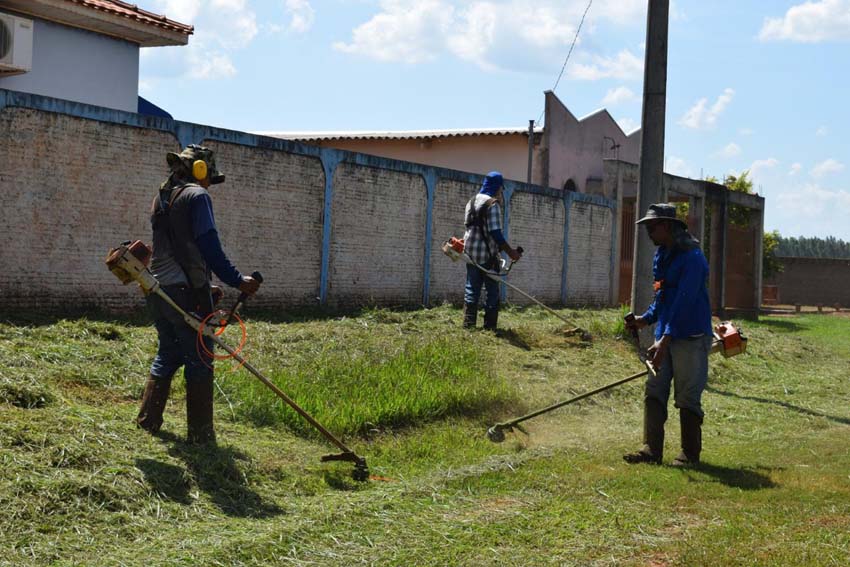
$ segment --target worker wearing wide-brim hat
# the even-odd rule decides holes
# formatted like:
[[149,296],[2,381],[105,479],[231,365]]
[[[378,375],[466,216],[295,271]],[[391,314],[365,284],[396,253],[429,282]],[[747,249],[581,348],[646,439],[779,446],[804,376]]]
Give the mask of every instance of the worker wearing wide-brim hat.
[[[153,252],[150,268],[165,293],[186,312],[205,316],[212,312],[214,287],[211,283],[211,272],[226,284],[250,295],[259,289],[259,281],[241,274],[225,256],[216,228],[209,188],[224,182],[225,176],[217,169],[212,149],[191,144],[179,153],[169,152],[166,157],[170,172],[153,201],[151,212],[153,235]],[[143,395],[141,407],[136,420],[138,426],[153,433],[160,430],[173,376],[182,365],[186,382],[187,437],[190,442],[204,443],[215,440],[213,421],[213,343],[207,336],[199,343],[197,332],[184,322],[181,315],[156,294],[149,294],[147,300],[158,335],[158,348]]]
[[674,392],[674,406],[679,409],[681,428],[681,452],[673,461],[673,466],[690,466],[699,464],[702,445],[701,428],[704,416],[701,399],[708,378],[708,356],[712,345],[711,310],[707,287],[708,265],[697,240],[689,234],[686,223],[677,218],[675,205],[667,203],[651,204],[645,216],[635,223],[645,227],[650,238],[657,247],[653,262],[655,297],[645,313],[628,325],[638,329],[655,324],[655,341],[648,351],[648,358],[657,372],[648,376],[645,389],[644,408],[644,446],[638,451],[623,456],[628,463],[662,463],[664,443],[664,427],[667,417],[667,406],[672,384]]

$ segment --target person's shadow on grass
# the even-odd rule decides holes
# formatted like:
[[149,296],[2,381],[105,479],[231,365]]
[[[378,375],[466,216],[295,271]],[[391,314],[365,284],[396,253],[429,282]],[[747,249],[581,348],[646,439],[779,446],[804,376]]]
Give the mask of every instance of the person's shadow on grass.
[[191,502],[189,481],[193,477],[199,489],[209,495],[215,505],[226,515],[236,517],[265,518],[282,514],[283,510],[275,504],[264,502],[262,498],[247,486],[245,477],[237,465],[237,460],[248,460],[244,454],[232,448],[219,446],[213,443],[202,445],[191,444],[169,432],[160,432],[157,436],[170,444],[167,453],[185,462],[186,469],[148,459],[138,459],[135,464],[143,473],[146,479],[155,491],[179,503],[187,504]]
[[847,425],[850,425],[850,418],[839,416],[835,416],[798,406],[787,402],[765,398],[754,396],[747,396],[717,389],[709,386],[706,391],[719,395],[738,399],[779,406],[803,415],[814,417],[822,417],[830,421]]
[[746,490],[758,490],[777,487],[778,485],[767,475],[759,470],[773,470],[765,467],[744,467],[734,468],[710,464],[703,461],[698,465],[689,469],[685,469],[691,482],[702,482],[693,473],[703,473],[714,478],[718,482],[730,487]]

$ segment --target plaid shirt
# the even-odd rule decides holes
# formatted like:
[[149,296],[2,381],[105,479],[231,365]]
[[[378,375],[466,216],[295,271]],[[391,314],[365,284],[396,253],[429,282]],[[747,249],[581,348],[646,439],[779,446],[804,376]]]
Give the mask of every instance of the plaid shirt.
[[[483,231],[476,221],[468,227],[464,236],[465,250],[472,260],[484,267],[490,267],[485,265],[499,255],[499,248],[497,243],[491,235],[491,231],[502,230],[502,216],[500,204],[495,201],[484,213],[484,225],[487,229]],[[480,193],[467,203],[465,211],[465,219],[470,218],[470,207],[475,206],[475,212],[480,214],[482,206],[493,197]]]

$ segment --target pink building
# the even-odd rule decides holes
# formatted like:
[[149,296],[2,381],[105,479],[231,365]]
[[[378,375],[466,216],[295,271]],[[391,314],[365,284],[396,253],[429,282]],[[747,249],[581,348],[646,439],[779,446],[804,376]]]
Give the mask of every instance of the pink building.
[[[392,131],[380,132],[264,132],[265,135],[317,145],[474,173],[484,174],[495,169],[501,171],[507,179],[527,181],[529,154],[529,133],[527,127],[511,127],[462,130]],[[545,126],[534,128],[532,156],[532,184],[603,196],[603,159],[610,158],[635,163],[639,161],[640,129],[626,134],[604,108],[577,119],[552,91],[545,91]]]

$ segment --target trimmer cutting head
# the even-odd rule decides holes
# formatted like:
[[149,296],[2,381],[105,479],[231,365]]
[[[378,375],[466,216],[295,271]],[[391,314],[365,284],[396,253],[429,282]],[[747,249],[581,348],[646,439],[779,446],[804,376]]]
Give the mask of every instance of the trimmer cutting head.
[[488,429],[487,433],[488,439],[492,442],[496,443],[500,443],[504,441],[506,437],[504,431],[500,425],[494,425]]

